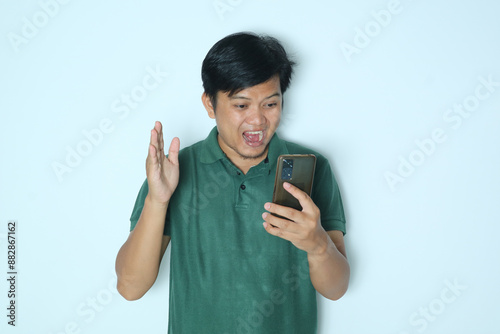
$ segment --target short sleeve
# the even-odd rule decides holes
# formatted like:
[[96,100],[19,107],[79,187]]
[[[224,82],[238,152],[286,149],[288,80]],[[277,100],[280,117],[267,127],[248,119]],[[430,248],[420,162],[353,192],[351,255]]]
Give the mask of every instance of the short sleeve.
[[339,230],[346,234],[346,221],[341,196],[339,188],[328,161],[325,157],[318,155],[317,160],[312,193],[311,197],[320,210],[321,216],[321,222],[323,227],[326,231]]
[[135,227],[139,219],[142,212],[142,210],[144,206],[145,199],[148,193],[148,187],[147,178],[143,183],[141,187],[137,196],[133,210],[130,219],[130,231],[132,231]]

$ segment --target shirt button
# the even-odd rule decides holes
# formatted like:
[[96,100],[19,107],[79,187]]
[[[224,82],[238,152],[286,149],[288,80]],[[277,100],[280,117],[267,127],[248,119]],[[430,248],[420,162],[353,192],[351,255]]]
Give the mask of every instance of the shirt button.
[[247,187],[243,184],[242,183],[240,187],[242,189],[240,190],[245,190],[246,188]]

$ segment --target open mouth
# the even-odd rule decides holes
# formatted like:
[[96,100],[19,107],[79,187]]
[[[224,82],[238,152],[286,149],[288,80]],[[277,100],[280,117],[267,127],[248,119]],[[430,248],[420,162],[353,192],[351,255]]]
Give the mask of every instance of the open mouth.
[[262,144],[264,137],[264,131],[262,130],[260,131],[247,131],[243,133],[243,137],[246,143],[251,146],[258,146]]

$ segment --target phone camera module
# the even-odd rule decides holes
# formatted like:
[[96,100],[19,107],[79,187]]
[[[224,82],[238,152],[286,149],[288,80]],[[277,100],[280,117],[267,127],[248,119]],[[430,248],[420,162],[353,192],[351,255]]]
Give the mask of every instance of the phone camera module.
[[283,159],[283,163],[282,174],[281,176],[282,180],[290,180],[292,179],[293,165],[293,159]]

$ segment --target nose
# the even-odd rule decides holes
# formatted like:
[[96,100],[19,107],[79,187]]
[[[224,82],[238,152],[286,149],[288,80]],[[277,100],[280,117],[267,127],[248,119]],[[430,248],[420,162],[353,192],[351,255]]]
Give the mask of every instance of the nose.
[[259,107],[261,106],[257,106],[249,110],[249,113],[246,120],[247,123],[253,125],[262,125],[266,123],[266,119],[263,108]]

